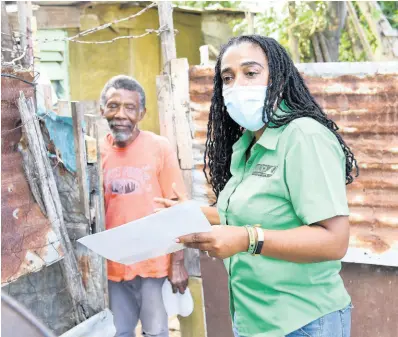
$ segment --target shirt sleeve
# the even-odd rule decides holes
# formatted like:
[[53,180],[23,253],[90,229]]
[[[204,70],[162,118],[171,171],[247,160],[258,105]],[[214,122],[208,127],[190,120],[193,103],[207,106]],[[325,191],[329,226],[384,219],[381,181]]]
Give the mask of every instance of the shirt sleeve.
[[349,212],[346,193],[345,174],[345,157],[343,152],[339,143],[333,134],[326,134],[326,131],[319,133],[307,134],[298,128],[291,140],[293,145],[289,150],[285,158],[285,177],[292,204],[297,215],[305,225],[310,225],[337,216],[348,216]]
[[161,168],[159,174],[159,181],[162,192],[164,198],[177,198],[173,191],[172,186],[173,183],[176,183],[176,190],[184,194],[186,193],[186,188],[183,180],[182,173],[180,169],[176,153],[172,148],[169,142],[166,139],[163,148],[163,158]]

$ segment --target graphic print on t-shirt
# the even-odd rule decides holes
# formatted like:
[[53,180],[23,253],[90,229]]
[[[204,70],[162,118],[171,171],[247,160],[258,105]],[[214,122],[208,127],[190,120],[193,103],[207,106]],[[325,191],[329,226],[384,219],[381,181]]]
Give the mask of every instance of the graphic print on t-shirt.
[[150,168],[149,166],[145,166],[140,168],[136,167],[118,167],[106,170],[105,170],[104,174],[104,178],[105,194],[140,194],[144,192],[150,192],[152,188],[150,181],[150,177],[149,172]]

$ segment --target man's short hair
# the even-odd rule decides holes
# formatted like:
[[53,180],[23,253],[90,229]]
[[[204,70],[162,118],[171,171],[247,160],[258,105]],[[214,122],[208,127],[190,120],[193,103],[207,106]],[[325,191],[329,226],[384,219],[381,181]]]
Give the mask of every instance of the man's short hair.
[[144,90],[138,81],[132,77],[124,75],[119,75],[110,79],[105,85],[101,93],[100,100],[100,104],[102,108],[104,108],[107,100],[106,95],[110,88],[123,89],[136,92],[139,94],[140,102],[140,110],[145,109],[146,103],[146,99]]

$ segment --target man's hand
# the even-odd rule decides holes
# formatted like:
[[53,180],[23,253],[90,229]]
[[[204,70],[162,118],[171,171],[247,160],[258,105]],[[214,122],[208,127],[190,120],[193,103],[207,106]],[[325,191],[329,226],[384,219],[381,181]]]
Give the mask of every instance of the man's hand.
[[184,293],[187,287],[188,283],[188,273],[184,265],[184,251],[179,251],[172,254],[171,257],[171,262],[168,275],[168,278],[172,286],[173,293],[177,293],[178,290],[182,294]]
[[162,211],[165,208],[168,208],[178,204],[189,200],[187,196],[177,190],[175,182],[174,184],[173,182],[172,187],[173,191],[175,194],[177,198],[176,199],[158,198],[154,198],[154,201],[164,206],[164,208],[157,208],[155,211],[156,212]]

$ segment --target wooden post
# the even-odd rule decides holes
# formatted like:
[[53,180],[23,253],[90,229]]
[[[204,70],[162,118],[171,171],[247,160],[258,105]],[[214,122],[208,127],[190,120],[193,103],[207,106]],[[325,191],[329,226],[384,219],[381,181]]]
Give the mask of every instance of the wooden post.
[[83,127],[84,115],[79,102],[73,102],[71,103],[74,134],[74,139],[76,158],[76,171],[79,187],[79,191],[81,206],[81,211],[89,221],[90,220],[89,201],[89,195],[88,188],[86,153]]
[[[102,175],[98,143],[95,137],[96,133],[95,122],[93,122],[90,135],[86,135],[83,129],[84,113],[84,103],[80,102],[72,102],[71,106],[74,131],[74,137],[77,173],[80,201],[82,206],[81,211],[87,219],[86,223],[77,223],[73,232],[75,240],[83,236],[102,231],[105,229],[105,217],[103,204]],[[82,245],[75,242],[74,247],[76,256],[78,260],[79,269],[83,277],[84,285],[87,293],[89,310],[91,310],[90,314],[99,312],[108,307],[107,272],[105,259]],[[88,152],[86,149],[87,139],[91,139],[91,143],[94,147],[95,156],[94,163],[90,164],[90,170],[91,174],[89,179],[88,172]],[[88,181],[92,182],[89,190]],[[70,115],[65,109],[64,114]],[[89,193],[95,191],[97,193]]]
[[34,169],[37,170],[37,176],[40,177],[39,182],[40,189],[47,216],[57,237],[59,238],[64,255],[62,265],[67,286],[73,301],[76,314],[77,324],[83,321],[89,317],[87,302],[87,296],[83,284],[82,278],[79,272],[77,261],[66,228],[63,217],[62,207],[51,165],[48,160],[47,153],[40,127],[34,108],[33,100],[27,101],[21,91],[18,103],[22,124],[24,127],[30,149],[35,160],[35,165]]
[[[158,1],[158,6],[160,26],[167,25],[169,31],[161,33],[161,39],[163,66],[163,75],[157,76],[156,82],[157,86],[160,125],[161,135],[166,136],[170,141],[177,153],[185,184],[187,188],[189,197],[191,197],[192,185],[193,155],[192,145],[193,131],[190,113],[189,84],[189,69],[187,59],[176,59],[176,52],[173,23],[172,8],[171,2],[167,1],[162,2]],[[204,302],[200,266],[199,250],[185,249],[185,265],[190,276],[189,284],[194,300],[195,306],[193,314],[187,318],[180,318],[182,337],[206,337]]]
[[176,51],[174,31],[172,2],[168,1],[158,1],[158,7],[159,19],[160,27],[164,27],[168,28],[168,31],[162,32],[160,36],[161,38],[161,47],[162,53],[163,71],[166,73],[170,73],[170,61],[176,58]]
[[21,41],[21,45],[23,52],[26,48],[26,54],[23,60],[22,64],[26,67],[33,66],[33,52],[32,29],[32,8],[31,1],[18,1],[17,4],[18,8],[18,12],[19,30],[21,35],[20,37]]
[[[97,161],[98,183],[98,195],[96,209],[96,223],[94,229],[94,233],[100,232],[106,230],[105,217],[104,192],[103,173],[102,166],[102,162],[100,148],[100,134],[99,130],[98,123],[94,123],[94,133],[93,135],[97,142]],[[102,276],[103,288],[105,304],[105,308],[109,307],[108,283],[107,270],[107,261],[103,257],[102,262]]]
[[204,45],[199,48],[200,54],[200,64],[203,66],[205,66],[209,64],[209,47],[208,45]]
[[3,34],[2,33],[1,38],[2,56],[3,62],[10,62],[12,59],[12,53],[11,51],[13,48],[12,32],[9,24],[8,15],[6,9],[5,1],[1,1],[1,31]]
[[247,23],[248,25],[248,34],[251,35],[255,33],[254,26],[254,13],[250,12],[246,12],[245,14]]

